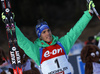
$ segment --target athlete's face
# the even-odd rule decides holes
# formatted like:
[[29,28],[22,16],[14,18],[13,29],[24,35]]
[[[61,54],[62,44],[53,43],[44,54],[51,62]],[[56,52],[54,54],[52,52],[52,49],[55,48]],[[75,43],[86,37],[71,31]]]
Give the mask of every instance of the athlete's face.
[[46,29],[42,31],[40,38],[41,39],[47,42],[51,42],[52,40],[52,34],[50,29]]

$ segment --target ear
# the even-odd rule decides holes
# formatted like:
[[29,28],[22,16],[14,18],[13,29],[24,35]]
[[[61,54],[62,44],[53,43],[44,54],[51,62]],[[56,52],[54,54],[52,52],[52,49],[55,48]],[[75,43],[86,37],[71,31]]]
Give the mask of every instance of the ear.
[[89,48],[89,46],[87,45],[85,46],[84,46],[81,52],[81,56],[82,62],[86,63],[86,59],[88,54]]
[[93,73],[93,68],[92,63],[88,62],[85,64],[85,74],[93,74],[92,71]]

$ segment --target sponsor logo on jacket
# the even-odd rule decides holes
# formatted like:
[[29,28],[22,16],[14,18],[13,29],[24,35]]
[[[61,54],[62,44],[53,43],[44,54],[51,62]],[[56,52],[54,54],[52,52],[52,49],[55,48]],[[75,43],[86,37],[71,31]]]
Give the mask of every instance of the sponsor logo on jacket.
[[44,54],[44,57],[50,57],[51,55],[55,55],[63,52],[61,51],[64,49],[60,48],[58,49],[54,49],[50,52],[48,49]]

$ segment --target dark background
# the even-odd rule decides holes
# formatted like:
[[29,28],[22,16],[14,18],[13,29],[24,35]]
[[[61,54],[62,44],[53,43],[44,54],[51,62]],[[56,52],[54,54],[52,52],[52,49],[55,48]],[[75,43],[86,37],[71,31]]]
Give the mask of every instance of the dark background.
[[[15,20],[17,25],[23,33],[27,38],[34,42],[34,41],[37,37],[35,33],[35,25],[37,24],[37,20],[41,18],[45,18],[43,19],[46,20],[51,29],[53,34],[58,36],[60,37],[66,34],[70,29],[71,28],[72,28],[82,15],[87,8],[86,4],[86,0],[11,0],[12,11],[15,13]],[[87,40],[88,37],[92,35],[96,35],[100,30],[99,31],[100,25],[100,20],[96,17],[95,13],[93,18],[83,32],[79,38],[79,39],[83,41],[83,42]],[[8,46],[6,34],[5,25],[0,18],[0,47],[4,48],[7,54],[8,54]],[[100,0],[94,0],[95,6],[96,4],[96,8],[98,12],[99,14],[100,12]],[[0,13],[2,13],[2,9],[0,5]]]

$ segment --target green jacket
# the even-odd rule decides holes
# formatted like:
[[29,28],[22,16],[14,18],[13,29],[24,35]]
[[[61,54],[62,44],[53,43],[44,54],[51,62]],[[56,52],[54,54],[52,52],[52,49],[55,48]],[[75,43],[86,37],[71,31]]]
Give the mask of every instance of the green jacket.
[[37,40],[33,42],[35,43],[32,42],[24,36],[22,32],[21,32],[17,26],[16,27],[16,33],[18,44],[20,47],[21,48],[22,48],[27,55],[31,58],[39,65],[40,65],[40,58],[39,47],[47,47],[51,45],[55,45],[57,41],[61,42],[61,43],[65,49],[66,53],[68,54],[70,50],[74,44],[77,39],[81,34],[84,29],[92,18],[92,17],[89,13],[88,11],[85,11],[83,15],[75,25],[68,33],[67,31],[67,34],[60,38],[56,37],[58,36],[51,35],[53,36],[53,40],[51,44],[49,45],[45,42],[44,41],[39,39],[40,38],[35,39]]

